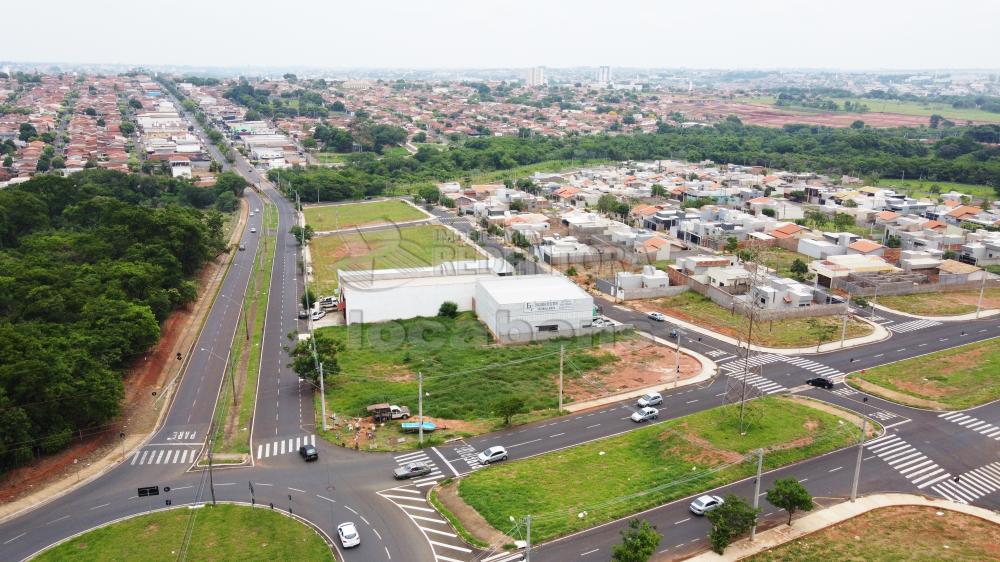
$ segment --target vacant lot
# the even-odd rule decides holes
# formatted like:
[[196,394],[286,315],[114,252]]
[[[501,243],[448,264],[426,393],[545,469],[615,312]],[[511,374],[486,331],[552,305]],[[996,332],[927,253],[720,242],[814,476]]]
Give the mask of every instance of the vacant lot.
[[388,200],[384,201],[305,207],[304,212],[307,224],[311,225],[317,231],[327,231],[380,224],[391,224],[427,218],[427,215],[405,202],[398,200]]
[[1000,560],[1000,526],[975,517],[955,512],[920,506],[900,506],[877,509],[749,558],[754,562],[802,562],[820,560],[855,562],[893,562],[897,561],[934,562],[943,560],[958,561]]
[[369,232],[353,232],[313,238],[310,243],[314,274],[320,294],[329,294],[337,285],[336,273],[338,269],[355,270],[418,267],[425,267],[455,260],[478,259],[480,254],[451,231],[441,226],[420,225],[407,227],[391,228]]
[[[702,326],[731,337],[745,339],[748,331],[749,321],[743,314],[734,314],[694,291],[687,291],[676,296],[649,301],[640,307],[643,311],[656,310],[668,315]],[[813,319],[791,319],[769,322],[755,322],[753,329],[753,343],[764,346],[779,347],[803,347],[816,346],[820,338],[815,334],[809,320],[815,320],[819,326],[836,328],[824,338],[822,342],[839,341],[841,335],[842,317],[820,317]],[[869,325],[852,318],[847,324],[847,338],[863,336],[873,333],[873,328]]]
[[190,524],[192,529],[186,561],[274,560],[334,560],[329,547],[312,529],[294,520],[263,508],[253,509],[246,507],[222,504],[193,510],[183,508],[138,517],[84,534],[41,555],[35,560],[47,562],[85,561],[126,562],[135,560],[172,562],[178,559],[179,548],[185,541],[185,534]]
[[751,402],[755,424],[741,437],[736,412],[717,408],[576,447],[520,461],[501,464],[475,472],[460,481],[459,495],[498,529],[509,529],[508,516],[532,515],[532,537],[541,542],[751,475],[756,463],[742,460],[746,454],[758,448],[765,448],[764,464],[768,469],[843,447],[857,440],[859,428],[834,415],[813,408],[800,401],[783,398],[768,398]]
[[1000,398],[1000,354],[1000,337],[934,353],[871,369],[851,375],[851,379],[857,378],[900,394],[934,402],[950,409],[960,409],[970,407]]
[[[895,310],[912,314],[931,316],[945,316],[958,315],[975,312],[980,294],[979,290],[941,293],[928,293],[879,297],[876,303]],[[983,291],[983,310],[1000,308],[1000,287]]]
[[792,278],[793,274],[791,270],[792,265],[797,258],[807,265],[813,258],[797,252],[790,251],[777,247],[768,248],[761,252],[760,261],[766,267],[773,269],[778,276]]
[[877,182],[878,187],[889,188],[916,198],[927,197],[936,199],[939,193],[945,193],[953,191],[970,195],[973,200],[978,200],[986,197],[992,200],[998,195],[992,186],[973,184],[914,179],[891,179],[883,178]]
[[[650,380],[672,379],[674,357],[670,350],[633,335],[618,334],[616,344],[612,335],[604,334],[598,339],[580,338],[512,346],[496,346],[484,326],[469,312],[456,318],[423,318],[358,326],[338,326],[322,329],[319,338],[333,338],[343,346],[338,358],[342,375],[333,376],[327,387],[328,404],[331,410],[349,416],[363,415],[368,404],[388,401],[407,406],[415,413],[417,406],[417,372],[424,375],[424,414],[440,419],[471,420],[496,418],[494,405],[499,399],[510,396],[524,397],[527,411],[554,409],[558,404],[559,345],[566,347],[565,369],[566,402],[619,391],[622,387],[643,386]],[[685,377],[701,367],[688,358],[682,364]],[[661,364],[669,364],[669,375],[658,368]]]

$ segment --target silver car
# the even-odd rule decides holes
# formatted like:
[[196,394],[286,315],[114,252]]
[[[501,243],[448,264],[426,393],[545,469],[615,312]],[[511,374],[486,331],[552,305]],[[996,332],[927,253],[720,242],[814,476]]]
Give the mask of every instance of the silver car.
[[490,464],[490,463],[502,461],[507,459],[507,452],[505,448],[501,446],[493,446],[481,452],[477,455],[478,459],[482,465]]
[[658,409],[650,407],[645,407],[633,413],[630,417],[632,421],[639,423],[652,420],[658,418]]
[[419,462],[411,462],[394,469],[394,477],[399,480],[408,479],[426,475],[432,473],[432,468],[425,463]]
[[719,496],[709,495],[702,495],[696,499],[690,504],[689,509],[691,512],[697,515],[702,515],[724,504],[724,499]]

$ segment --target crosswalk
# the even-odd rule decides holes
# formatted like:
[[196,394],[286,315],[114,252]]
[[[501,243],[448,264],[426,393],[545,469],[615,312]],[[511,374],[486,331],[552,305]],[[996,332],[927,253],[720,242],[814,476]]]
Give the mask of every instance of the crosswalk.
[[1000,429],[997,425],[991,424],[974,417],[958,412],[940,414],[938,417],[950,422],[955,423],[965,428],[979,433],[995,440],[1000,441]]
[[969,503],[1000,489],[1000,462],[994,462],[981,467],[964,473],[950,480],[944,480],[930,488],[947,499],[961,503]]
[[899,415],[895,413],[889,411],[883,410],[877,410],[869,414],[868,416],[881,422],[888,421],[895,418],[899,417]]
[[714,358],[718,358],[723,356],[728,355],[728,352],[721,350],[714,350],[704,353],[708,356]]
[[146,465],[189,464],[195,461],[202,445],[197,444],[197,446],[187,447],[171,446],[173,447],[145,447],[133,453],[130,465]]
[[[832,379],[845,376],[843,372],[806,358],[764,353],[752,356],[748,359],[739,358],[719,364],[720,369],[727,375],[742,380],[744,368],[751,370],[759,366],[782,362],[789,364],[818,375]],[[772,394],[786,390],[785,386],[761,376],[750,374],[747,378],[747,382],[760,390],[765,394]]]
[[937,464],[897,435],[890,434],[876,439],[865,445],[866,449],[885,462],[898,473],[912,483],[920,490],[951,477],[951,475]]
[[846,397],[852,396],[860,393],[860,391],[848,386],[835,390],[831,391],[834,394]]
[[424,536],[432,550],[436,561],[445,562],[459,562],[470,559],[474,553],[458,536],[449,525],[428,502],[423,490],[407,485],[392,488],[378,492],[380,496],[398,506]]
[[888,326],[889,330],[895,333],[903,333],[910,332],[926,328],[937,326],[943,323],[939,321],[920,319],[896,324],[892,326]]
[[292,453],[297,453],[300,447],[304,445],[311,445],[315,446],[315,435],[307,435],[280,439],[266,443],[257,444],[256,459],[262,459]]
[[431,473],[424,477],[410,481],[417,487],[420,488],[434,485],[438,481],[444,478],[444,476],[438,467],[423,450],[422,451],[395,456],[394,459],[399,467],[410,463],[417,462],[429,465],[433,468]]
[[844,373],[836,369],[832,368],[811,360],[799,357],[789,357],[785,356],[784,361],[808,371],[812,372],[822,377],[831,378],[843,376]]
[[454,449],[455,451],[468,466],[470,470],[477,470],[483,467],[478,458],[478,453],[474,447],[468,444],[464,444]]

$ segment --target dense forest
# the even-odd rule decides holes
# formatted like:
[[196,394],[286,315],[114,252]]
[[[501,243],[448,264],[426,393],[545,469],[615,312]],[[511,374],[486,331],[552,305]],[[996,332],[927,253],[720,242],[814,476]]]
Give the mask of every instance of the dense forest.
[[914,129],[882,130],[867,128],[840,129],[808,125],[787,125],[780,129],[744,125],[732,118],[713,127],[684,129],[663,124],[656,134],[516,138],[506,137],[475,138],[444,151],[424,146],[413,156],[390,154],[382,156],[369,152],[348,155],[344,168],[311,168],[280,171],[281,186],[289,195],[296,190],[309,200],[340,200],[380,194],[394,185],[458,178],[480,172],[508,169],[549,160],[645,160],[671,158],[695,162],[709,159],[716,162],[766,166],[777,169],[861,176],[900,177],[990,185],[1000,190],[1000,148],[984,144],[1000,137],[1000,125],[950,128],[948,137],[930,144],[904,136],[921,132]]
[[[181,180],[125,174],[95,169],[65,177],[38,176],[27,182],[0,190],[0,472],[65,446],[75,435],[99,432],[120,412],[124,373],[131,361],[158,342],[161,322],[174,310],[196,299],[195,273],[223,249],[223,215],[197,208],[213,206],[221,191],[193,187]],[[242,187],[230,181],[230,187],[242,191]]]

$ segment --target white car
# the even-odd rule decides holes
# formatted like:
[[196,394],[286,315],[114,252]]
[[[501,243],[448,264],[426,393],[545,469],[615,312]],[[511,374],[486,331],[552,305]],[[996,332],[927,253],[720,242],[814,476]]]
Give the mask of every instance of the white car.
[[659,393],[655,392],[650,392],[637,399],[638,406],[643,407],[653,406],[658,405],[662,403],[662,397]]
[[321,319],[326,316],[326,311],[321,309],[316,310],[312,311],[311,316],[311,320],[316,321]]
[[652,420],[658,418],[658,410],[655,408],[649,407],[645,407],[635,412],[630,416],[631,420],[637,423]]
[[696,499],[690,504],[689,509],[691,512],[697,515],[702,515],[720,506],[725,503],[722,497],[709,495],[702,495]]
[[254,227],[251,227],[250,230],[251,233],[256,233],[257,231],[258,230]]
[[252,210],[249,214],[250,218],[251,217],[255,216],[255,214]]
[[650,319],[659,322],[664,322],[668,319],[665,315],[659,312],[651,312],[646,315]]
[[338,535],[344,548],[350,548],[360,545],[360,537],[354,522],[346,522],[339,525],[337,528]]
[[477,457],[481,464],[483,465],[506,460],[508,455],[506,449],[501,446],[493,446],[479,453]]

